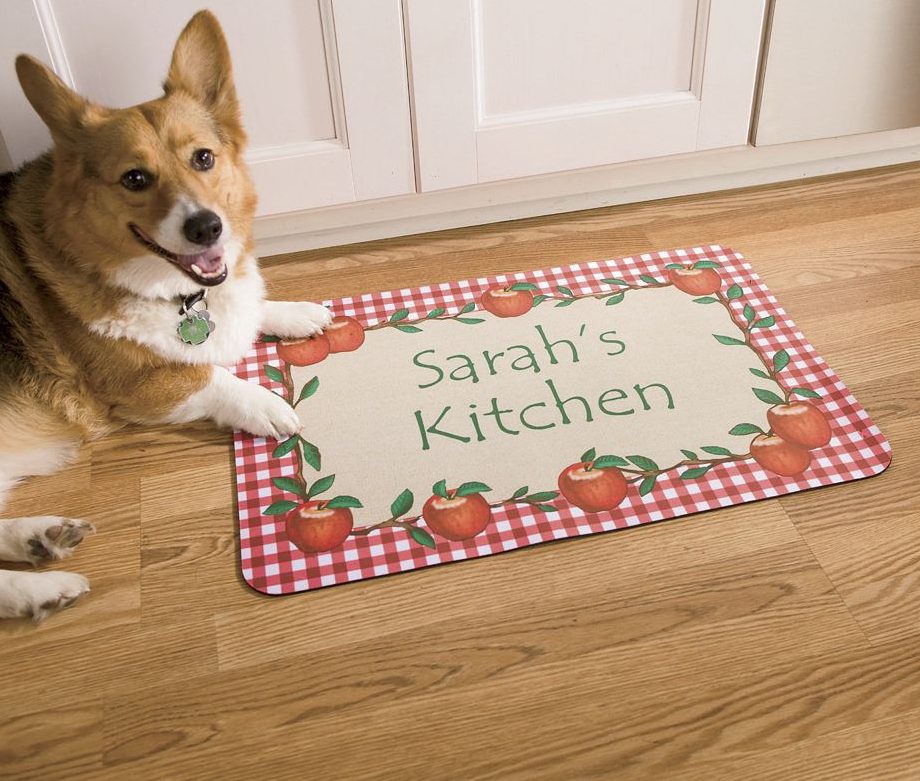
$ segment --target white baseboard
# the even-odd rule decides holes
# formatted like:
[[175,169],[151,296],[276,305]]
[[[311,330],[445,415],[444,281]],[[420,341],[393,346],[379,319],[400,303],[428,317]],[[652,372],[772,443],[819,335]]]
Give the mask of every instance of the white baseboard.
[[263,256],[488,223],[765,184],[903,163],[920,160],[920,128],[907,129],[763,147],[748,146],[723,149],[427,193],[416,194],[260,218],[255,222],[256,250]]

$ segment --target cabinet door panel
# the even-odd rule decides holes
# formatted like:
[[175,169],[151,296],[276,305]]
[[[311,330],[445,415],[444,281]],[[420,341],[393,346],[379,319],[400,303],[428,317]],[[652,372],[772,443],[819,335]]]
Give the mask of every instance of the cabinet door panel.
[[764,0],[617,0],[576,0],[563,4],[547,0],[406,0],[420,181],[424,191],[745,143],[747,139],[763,20]]
[[913,0],[776,0],[772,17],[755,139],[758,146],[920,126],[920,3]]
[[[222,23],[234,60],[234,72],[250,142],[248,157],[260,195],[259,214],[273,214],[410,192],[415,190],[400,3],[396,0],[272,0],[257,4],[240,0],[212,0],[210,7]],[[78,2],[11,0],[27,30],[46,44],[31,47],[31,53],[50,63],[64,79],[82,93],[104,105],[127,106],[155,96],[166,72],[173,44],[183,25],[201,5],[197,0],[164,0],[156,3],[92,0]],[[15,116],[0,123],[15,163],[32,156],[48,145],[48,135],[20,95],[12,109]],[[11,68],[0,76],[0,89],[18,91]],[[17,43],[0,38],[0,46],[11,61]]]

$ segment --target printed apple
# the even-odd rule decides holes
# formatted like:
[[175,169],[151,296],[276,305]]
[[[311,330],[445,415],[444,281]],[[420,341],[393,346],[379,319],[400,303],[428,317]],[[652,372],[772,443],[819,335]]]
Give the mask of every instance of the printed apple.
[[717,271],[711,268],[687,269],[672,269],[667,271],[669,281],[681,291],[696,296],[702,296],[718,292],[721,288],[722,282],[721,278]]
[[626,496],[628,485],[623,473],[616,467],[597,468],[583,462],[579,462],[569,466],[559,475],[558,486],[563,496],[572,504],[587,512],[599,512],[611,510],[618,506]]
[[533,294],[528,290],[513,290],[497,287],[489,289],[482,294],[480,301],[483,307],[491,313],[499,317],[517,317],[527,312],[532,308],[533,300]]
[[347,352],[355,350],[362,345],[365,339],[364,329],[359,322],[348,316],[336,316],[324,330],[324,334],[329,342],[331,353]]
[[347,539],[353,528],[353,516],[349,508],[330,508],[320,501],[310,501],[291,510],[285,517],[287,535],[290,541],[301,550],[308,553],[316,553],[330,550],[339,546]]
[[810,403],[799,400],[788,404],[778,405],[768,410],[767,417],[773,432],[784,440],[810,450],[828,445],[832,435],[831,427],[823,412]]
[[809,466],[811,462],[811,455],[809,451],[778,436],[761,434],[752,441],[751,448],[751,454],[756,462],[762,467],[767,470],[783,476],[795,476],[804,472]]
[[282,341],[277,344],[277,352],[279,357],[286,362],[295,366],[306,366],[320,362],[327,357],[330,351],[330,341],[324,333],[309,338],[295,341]]
[[472,538],[479,534],[489,525],[491,518],[491,506],[480,493],[473,493],[462,496],[453,495],[449,490],[447,498],[434,493],[424,504],[422,514],[429,528],[438,535],[451,541],[460,541]]

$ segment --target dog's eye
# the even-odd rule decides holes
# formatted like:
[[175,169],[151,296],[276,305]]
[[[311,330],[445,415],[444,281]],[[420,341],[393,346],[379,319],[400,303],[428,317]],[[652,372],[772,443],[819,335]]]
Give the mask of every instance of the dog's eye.
[[127,189],[133,191],[140,191],[145,189],[152,183],[152,176],[148,173],[140,169],[130,169],[121,176],[121,184]]
[[211,169],[214,165],[215,159],[213,152],[208,149],[199,149],[194,152],[192,156],[192,164],[195,169],[202,171]]

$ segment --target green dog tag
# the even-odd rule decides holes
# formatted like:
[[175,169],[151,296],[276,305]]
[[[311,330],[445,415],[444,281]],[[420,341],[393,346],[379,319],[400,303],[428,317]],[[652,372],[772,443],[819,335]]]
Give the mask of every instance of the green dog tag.
[[189,312],[187,317],[180,322],[177,329],[179,336],[183,342],[193,345],[199,345],[206,341],[213,330],[215,326],[211,321],[207,312]]

